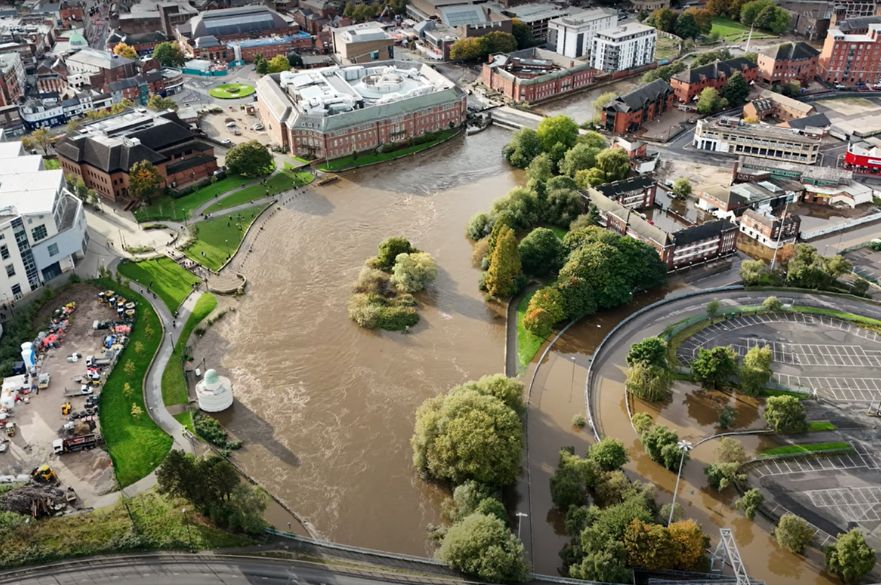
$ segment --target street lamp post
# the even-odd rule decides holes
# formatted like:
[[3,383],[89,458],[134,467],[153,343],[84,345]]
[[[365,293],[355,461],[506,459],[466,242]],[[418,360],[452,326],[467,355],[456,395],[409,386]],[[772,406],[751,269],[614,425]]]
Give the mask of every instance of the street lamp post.
[[675,509],[676,498],[684,461],[686,455],[692,448],[692,444],[689,442],[684,440],[680,440],[677,445],[681,452],[681,457],[672,499],[670,512],[667,524],[668,527],[672,522]]
[[518,519],[518,539],[520,539],[521,531],[521,526],[522,518],[528,517],[528,514],[521,512],[516,512],[515,515]]
[[187,513],[188,509],[185,507],[181,508],[181,513],[185,523],[187,532],[187,543],[189,548],[191,552],[195,552],[191,536],[190,527],[189,517]]

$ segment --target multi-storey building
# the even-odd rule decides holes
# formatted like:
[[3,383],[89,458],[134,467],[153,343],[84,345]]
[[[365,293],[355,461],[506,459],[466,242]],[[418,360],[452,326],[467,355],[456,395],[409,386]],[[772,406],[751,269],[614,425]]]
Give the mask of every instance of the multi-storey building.
[[79,1],[65,1],[60,2],[58,15],[61,21],[61,25],[63,29],[79,28],[84,26],[85,10],[83,3]]
[[590,62],[593,68],[606,72],[613,72],[626,70],[654,63],[654,55],[657,38],[656,28],[636,23],[628,23],[610,30],[597,31],[592,40]]
[[606,197],[629,209],[651,209],[654,205],[657,185],[652,175],[634,177],[589,188],[594,189]]
[[607,131],[617,134],[633,133],[639,130],[643,124],[653,120],[661,114],[673,107],[674,99],[674,93],[669,84],[662,79],[657,79],[626,94],[617,97],[603,109],[602,124]]
[[778,249],[795,242],[800,232],[800,216],[793,214],[785,213],[781,216],[777,216],[767,209],[747,209],[738,221],[739,231],[743,236],[751,239],[763,246],[772,249]]
[[520,21],[530,28],[531,34],[535,40],[542,43],[548,40],[550,23],[553,19],[561,17],[571,13],[573,8],[560,6],[556,4],[541,2],[533,2],[510,6],[501,10],[501,14]]
[[341,64],[360,64],[394,59],[394,46],[395,42],[378,22],[367,22],[344,27],[332,29],[332,39],[333,51],[338,57]]
[[75,267],[76,262],[84,256],[88,241],[85,213],[81,201],[66,189],[63,171],[59,169],[51,170],[44,169],[41,155],[28,155],[20,142],[4,142],[0,131],[0,265],[0,302],[5,303],[19,299]]
[[758,77],[767,83],[785,83],[793,81],[798,81],[806,84],[813,80],[817,73],[817,68],[819,52],[808,44],[803,42],[787,43],[761,50],[758,54]]
[[161,32],[168,38],[174,37],[176,27],[185,24],[199,13],[197,9],[186,2],[173,3],[160,0],[145,0],[131,5],[128,12],[111,11],[110,25],[114,33],[122,35],[137,35]]
[[106,90],[110,83],[126,78],[132,77],[138,74],[137,62],[110,52],[91,48],[84,48],[64,59],[68,74],[67,79],[68,85],[76,89],[91,87],[97,89]]
[[64,172],[82,178],[87,186],[94,189],[103,198],[113,201],[129,197],[129,170],[134,163],[144,160],[151,162],[157,169],[163,180],[162,188],[180,189],[210,180],[217,168],[213,147],[202,141],[172,112],[158,113],[144,110],[136,112],[129,112],[81,125],[73,135],[65,137],[55,146]]
[[30,131],[40,128],[53,127],[62,125],[73,119],[77,119],[90,112],[108,108],[115,102],[110,94],[102,94],[95,92],[81,92],[74,97],[63,99],[56,93],[46,94],[39,98],[30,98],[20,106],[20,115],[25,128]]
[[874,84],[881,81],[881,16],[850,19],[839,23],[837,27],[830,28],[818,60],[818,77],[826,82],[851,86],[861,84]]
[[460,127],[466,122],[466,95],[454,83],[427,65],[414,62],[386,61],[365,66],[331,67],[263,76],[257,83],[258,111],[273,142],[295,155],[315,159],[333,159],[390,145],[402,144],[430,133]]
[[0,55],[0,107],[8,106],[17,104],[24,94],[26,86],[26,78],[24,68],[19,54],[14,52]]
[[0,17],[0,52],[11,50],[20,52],[26,72],[32,70],[38,60],[51,50],[55,43],[55,20],[39,15],[28,15],[30,16]]
[[669,8],[671,3],[670,0],[631,0],[630,5],[631,3],[632,8],[638,12],[644,13],[648,13],[661,8]]
[[548,24],[548,44],[556,53],[572,58],[586,56],[590,53],[593,37],[596,32],[616,28],[618,22],[617,13],[613,10],[605,8],[595,8],[574,12],[568,15],[552,19]]
[[740,72],[748,83],[757,80],[757,66],[750,61],[742,57],[723,61],[719,61],[696,67],[692,67],[673,76],[670,80],[670,84],[674,91],[678,100],[682,103],[688,103],[696,99],[703,90],[709,87],[719,90],[735,72]]
[[480,79],[482,84],[488,88],[501,93],[508,99],[517,103],[536,103],[589,86],[593,81],[595,73],[588,63],[563,57],[554,52],[536,48],[530,48],[506,54],[493,55],[490,61],[483,65]]
[[730,154],[745,155],[770,159],[808,164],[814,164],[819,160],[820,150],[820,140],[814,137],[801,135],[794,130],[753,124],[706,119],[697,121],[693,144],[698,149]]
[[760,120],[772,116],[782,122],[805,118],[815,113],[815,108],[809,103],[803,102],[776,92],[764,89],[759,91],[759,97],[746,104],[743,109],[743,118],[754,117]]
[[[253,5],[240,7],[216,10],[201,13],[175,28],[175,36],[183,49],[187,54],[200,58],[207,58],[199,49],[219,46],[225,46],[232,42],[254,39],[291,36],[299,32],[299,27],[291,17],[284,16],[262,5]],[[311,37],[307,46],[311,46]]]
[[724,218],[735,221],[747,210],[771,209],[779,212],[788,204],[795,203],[799,201],[804,191],[802,184],[794,180],[777,177],[766,177],[761,179],[745,182],[739,182],[729,186],[709,187],[700,192],[696,206],[701,209],[719,218]]

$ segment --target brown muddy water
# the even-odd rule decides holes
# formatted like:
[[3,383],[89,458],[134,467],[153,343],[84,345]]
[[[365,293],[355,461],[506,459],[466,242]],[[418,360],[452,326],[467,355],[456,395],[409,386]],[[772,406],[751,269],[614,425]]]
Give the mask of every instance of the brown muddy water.
[[[515,186],[519,178],[503,161],[499,152],[511,134],[494,128],[466,139],[457,139],[418,157],[342,175],[341,180],[292,199],[264,225],[242,269],[252,285],[236,311],[212,328],[199,344],[209,363],[227,373],[233,382],[237,403],[220,420],[246,444],[236,457],[243,467],[286,505],[301,515],[321,536],[345,543],[416,554],[431,552],[425,529],[438,522],[442,492],[419,479],[412,469],[410,445],[415,409],[426,399],[466,380],[504,370],[504,312],[485,304],[477,287],[479,272],[471,264],[471,247],[463,232],[468,219]],[[408,334],[373,332],[360,329],[347,316],[346,305],[359,270],[381,240],[392,235],[404,235],[437,259],[440,276],[420,305],[421,322]]]

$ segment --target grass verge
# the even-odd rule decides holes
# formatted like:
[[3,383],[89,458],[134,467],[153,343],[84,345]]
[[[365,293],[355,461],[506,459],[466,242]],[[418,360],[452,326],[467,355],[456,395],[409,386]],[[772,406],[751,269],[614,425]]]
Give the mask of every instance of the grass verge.
[[221,99],[237,99],[249,96],[255,93],[256,89],[253,86],[236,82],[223,84],[215,88],[210,89],[208,93],[213,97]]
[[131,516],[127,513],[126,506],[121,502],[109,507],[74,515],[60,516],[29,522],[4,533],[0,540],[0,565],[7,568],[27,564],[42,564],[63,559],[101,554],[143,550],[184,550],[195,548],[200,550],[253,544],[250,539],[223,531],[209,525],[206,520],[194,512],[182,513],[182,508],[192,509],[191,505],[181,500],[169,499],[152,491],[127,500]]
[[253,181],[249,178],[238,176],[231,176],[205,186],[189,194],[176,198],[166,195],[154,198],[148,206],[142,207],[134,211],[134,216],[139,223],[158,220],[184,221],[188,219],[193,211],[214,198]]
[[311,172],[305,171],[289,171],[285,170],[275,174],[268,179],[265,184],[255,184],[230,195],[213,204],[204,211],[209,214],[248,203],[311,183],[315,179]]
[[812,398],[811,394],[789,390],[783,389],[779,389],[765,388],[762,392],[762,397],[783,396],[789,396],[797,398],[799,400],[808,400]]
[[[728,41],[733,41],[746,40],[750,33],[750,27],[744,25],[734,20],[725,17],[715,16],[712,20],[712,24],[711,33],[717,33],[721,39]],[[754,29],[752,33],[752,39],[765,39],[776,38],[776,36],[771,34]]]
[[181,332],[180,336],[162,376],[162,395],[164,403],[168,406],[188,403],[188,388],[184,373],[183,365],[186,358],[187,341],[195,328],[205,317],[212,312],[217,305],[217,298],[212,293],[204,293],[197,301]]
[[545,340],[533,334],[524,327],[523,321],[529,302],[536,291],[532,291],[522,297],[517,307],[517,341],[518,369],[526,368],[538,352]]
[[229,215],[210,219],[196,224],[194,228],[195,240],[185,249],[185,254],[195,261],[212,270],[219,270],[232,254],[236,251],[246,232],[251,224],[268,205],[258,205]]
[[875,331],[881,331],[881,320],[838,310],[818,307],[794,305],[790,310],[797,312],[809,314],[815,314],[833,317],[852,322],[857,323]]
[[[119,485],[125,487],[144,477],[157,467],[171,448],[172,438],[159,428],[149,416],[143,398],[143,382],[150,363],[159,346],[163,332],[158,316],[146,300],[135,292],[109,279],[99,279],[94,282],[103,289],[113,289],[135,303],[137,310],[133,329],[128,343],[121,353],[101,392],[99,413],[102,434],[113,463]],[[131,412],[136,405],[136,414]]]
[[817,453],[840,452],[847,452],[853,450],[849,443],[842,441],[834,442],[814,443],[795,445],[788,445],[762,450],[761,455],[767,457],[786,455],[796,455]]
[[191,411],[188,410],[173,416],[179,423],[191,433],[195,434],[195,428],[194,423],[193,416]]
[[320,170],[332,172],[346,170],[380,162],[389,161],[426,150],[451,138],[461,131],[456,128],[436,132],[432,137],[424,142],[409,145],[399,149],[387,152],[366,152],[355,155],[351,155],[324,162],[319,166]]
[[809,421],[808,426],[808,432],[812,432],[833,431],[837,429],[837,426],[833,423],[829,421]]
[[163,257],[159,258],[134,262],[125,261],[119,265],[118,270],[126,278],[136,281],[159,296],[171,312],[176,311],[181,304],[192,291],[193,284],[200,282],[200,279],[169,258]]

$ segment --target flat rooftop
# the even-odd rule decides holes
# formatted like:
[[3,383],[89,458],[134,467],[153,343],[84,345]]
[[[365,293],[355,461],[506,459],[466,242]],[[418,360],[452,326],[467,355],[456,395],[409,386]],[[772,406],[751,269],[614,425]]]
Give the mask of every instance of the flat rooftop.
[[597,31],[596,35],[599,36],[615,40],[635,35],[643,34],[655,31],[653,27],[641,24],[642,23],[627,23],[610,30]]
[[62,192],[64,182],[63,171],[59,169],[24,172],[0,176],[0,217],[51,212],[58,194]]

